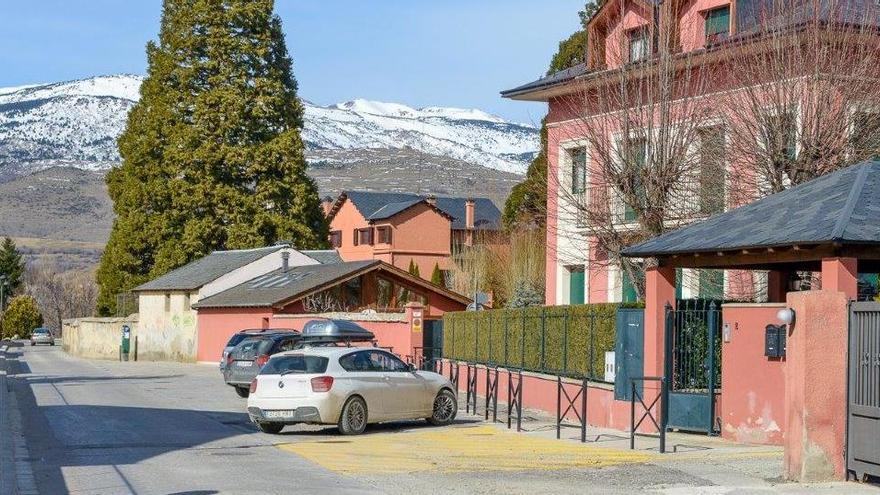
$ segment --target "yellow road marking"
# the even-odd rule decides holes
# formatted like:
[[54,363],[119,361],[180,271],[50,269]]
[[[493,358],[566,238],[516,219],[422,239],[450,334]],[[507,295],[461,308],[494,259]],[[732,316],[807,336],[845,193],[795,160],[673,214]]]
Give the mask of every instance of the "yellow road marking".
[[474,427],[457,427],[434,429],[422,429],[398,433],[385,433],[278,445],[279,449],[297,454],[331,471],[350,474],[363,473],[373,474],[430,471],[448,472],[481,471],[552,470],[578,468],[592,468],[631,463],[642,463],[657,458],[652,453],[597,447],[575,442],[515,433],[491,426],[485,425]]

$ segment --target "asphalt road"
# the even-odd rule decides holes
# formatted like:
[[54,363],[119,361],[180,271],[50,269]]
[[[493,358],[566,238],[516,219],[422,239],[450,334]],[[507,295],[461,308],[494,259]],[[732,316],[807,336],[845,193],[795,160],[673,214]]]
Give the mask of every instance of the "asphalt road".
[[[799,485],[780,482],[781,451],[736,447],[713,439],[709,449],[660,456],[648,448],[630,452],[624,440],[593,445],[555,438],[550,423],[530,422],[527,433],[515,433],[461,414],[455,425],[437,429],[420,422],[371,426],[363,437],[340,437],[332,427],[299,426],[286,428],[282,436],[259,433],[245,415],[245,402],[223,383],[217,367],[174,363],[126,363],[84,360],[67,355],[58,347],[22,347],[6,353],[7,382],[13,391],[12,423],[20,423],[26,440],[26,456],[17,441],[15,471],[19,482],[35,481],[36,492],[46,494],[166,494],[263,493],[332,494],[369,493],[412,494],[567,494],[588,489],[592,494],[647,493],[700,493],[710,495],[734,493],[880,493],[873,487],[850,484]],[[0,452],[0,469],[9,464],[7,452]],[[698,439],[691,437],[680,440],[687,444]]]
[[10,378],[17,400],[31,458],[31,466],[40,494],[80,493],[197,494],[226,493],[375,493],[381,491],[322,469],[296,455],[284,452],[272,445],[279,439],[256,432],[244,412],[244,400],[223,384],[216,367],[186,366],[183,374],[180,365],[148,363],[108,363],[70,358],[57,347],[26,347],[14,349],[24,354],[17,360],[8,361],[14,375]]

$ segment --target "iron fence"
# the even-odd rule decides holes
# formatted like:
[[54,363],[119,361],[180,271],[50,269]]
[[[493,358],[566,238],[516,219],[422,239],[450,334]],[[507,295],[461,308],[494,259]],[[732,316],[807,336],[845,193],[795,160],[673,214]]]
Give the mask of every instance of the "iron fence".
[[447,313],[444,317],[444,357],[483,364],[576,378],[588,378],[595,381],[604,381],[604,366],[605,352],[614,350],[617,305],[613,304],[515,309],[460,313]]

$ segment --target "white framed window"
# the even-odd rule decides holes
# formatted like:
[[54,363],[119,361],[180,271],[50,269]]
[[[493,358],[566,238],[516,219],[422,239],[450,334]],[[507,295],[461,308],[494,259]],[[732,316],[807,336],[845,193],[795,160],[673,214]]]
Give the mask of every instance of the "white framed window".
[[588,206],[590,181],[589,160],[589,149],[586,140],[571,140],[560,143],[557,173],[559,186],[557,208],[558,208],[557,217],[560,223],[575,225],[582,228],[585,224],[586,210]]
[[[628,137],[620,133],[612,135],[611,158],[619,169],[626,166],[641,167],[648,166],[648,137],[642,134],[633,132]],[[638,221],[636,209],[625,201],[621,192],[610,186],[609,194],[612,200],[613,223],[621,225],[634,224]],[[636,195],[644,192],[644,188],[636,183]]]
[[628,32],[629,63],[633,63],[645,60],[649,57],[650,48],[649,33],[648,27],[645,26],[633,29]]

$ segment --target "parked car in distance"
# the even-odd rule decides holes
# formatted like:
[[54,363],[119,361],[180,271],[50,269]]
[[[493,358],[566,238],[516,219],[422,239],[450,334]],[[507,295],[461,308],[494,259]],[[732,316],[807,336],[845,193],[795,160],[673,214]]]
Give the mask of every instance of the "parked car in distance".
[[417,370],[387,351],[377,348],[324,346],[299,349],[273,355],[250,385],[248,403],[249,418],[265,433],[279,433],[285,426],[299,423],[322,424],[336,424],[341,434],[361,434],[369,423],[425,418],[432,425],[447,425],[455,419],[457,412],[457,397],[454,386],[448,379],[436,373]]
[[294,349],[301,337],[301,333],[289,331],[291,332],[274,332],[247,336],[228,353],[225,366],[223,371],[224,381],[235,389],[240,397],[248,397],[250,384],[273,354]]
[[293,329],[269,328],[260,328],[258,329],[243,329],[232,335],[223,350],[222,353],[219,365],[221,371],[225,369],[226,361],[228,356],[232,349],[248,336],[272,333],[292,333],[297,331]]
[[30,341],[31,346],[34,346],[38,344],[48,344],[54,347],[55,343],[55,340],[53,335],[49,329],[41,327],[33,330],[31,334]]

